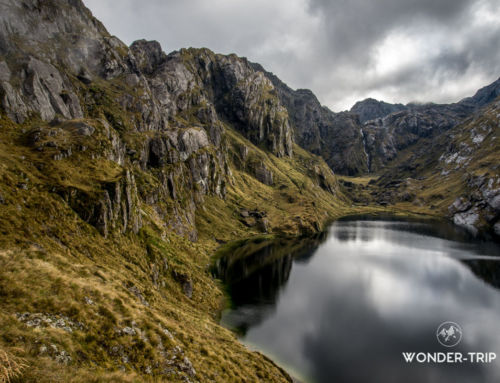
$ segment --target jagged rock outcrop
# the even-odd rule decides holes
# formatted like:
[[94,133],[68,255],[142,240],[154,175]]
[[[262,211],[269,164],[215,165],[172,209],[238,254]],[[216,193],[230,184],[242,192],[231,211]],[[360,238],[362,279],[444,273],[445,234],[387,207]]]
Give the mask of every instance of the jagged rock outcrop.
[[[139,204],[144,203],[151,205],[168,226],[180,234],[196,239],[195,212],[207,194],[224,198],[230,177],[225,130],[227,126],[235,129],[255,144],[280,157],[293,157],[293,135],[287,111],[281,102],[271,81],[243,58],[215,54],[207,49],[186,49],[166,54],[157,41],[135,41],[130,48],[108,33],[80,1],[58,0],[43,2],[32,0],[8,0],[0,4],[0,99],[2,108],[14,122],[21,123],[38,116],[45,123],[30,131],[27,137],[27,145],[55,160],[61,160],[86,151],[94,159],[105,158],[127,169],[126,177],[100,185],[105,191],[100,195],[76,188],[60,191],[76,212],[106,236],[113,232],[136,231],[140,225]],[[265,184],[273,185],[273,173],[263,165],[252,168],[253,174]],[[146,173],[152,175],[158,187],[146,187],[141,180],[147,178]]]
[[484,108],[473,118],[464,122],[451,131],[445,150],[439,157],[437,168],[443,178],[447,179],[460,176],[463,187],[457,197],[449,207],[448,211],[450,216],[456,224],[467,227],[473,231],[486,228],[493,228],[500,223],[500,181],[498,157],[500,146],[500,101],[498,96],[495,101]]
[[498,158],[500,147],[500,100],[497,99],[475,112],[473,116],[457,123],[452,118],[448,122],[455,125],[441,130],[439,126],[431,126],[432,135],[421,134],[418,138],[418,143],[402,150],[403,161],[398,159],[385,170],[377,183],[380,188],[376,198],[389,204],[408,200],[420,205],[428,205],[432,210],[442,209],[442,214],[458,225],[466,228],[475,234],[479,231],[494,233],[500,219],[500,182]]
[[137,66],[140,71],[141,72],[148,75],[152,75],[155,70],[163,63],[167,60],[167,55],[163,51],[160,44],[156,41],[149,41],[142,39],[143,40],[138,40],[133,43],[130,48],[136,60]]
[[130,231],[137,234],[142,225],[142,217],[140,211],[140,201],[134,176],[128,169],[117,181],[105,183],[102,186],[103,191],[97,194],[89,193],[83,191],[76,188],[68,188],[59,192],[69,205],[86,221],[96,227],[101,234],[106,237],[113,232],[123,233]]
[[119,231],[124,232],[128,229],[137,234],[141,226],[141,217],[139,209],[139,200],[134,177],[128,170],[120,181],[106,185],[106,189],[99,202],[98,209],[90,219],[90,222],[95,224],[99,231],[105,236],[114,229],[118,228]]
[[17,63],[21,68],[22,87],[17,89],[11,85],[12,73],[6,62],[2,61],[0,65],[2,73],[1,77],[0,90],[2,99],[2,103],[7,113],[14,121],[22,123],[28,116],[30,112],[37,112],[43,120],[50,121],[58,114],[66,118],[81,118],[83,115],[79,100],[75,93],[71,89],[71,85],[67,82],[53,65],[41,61],[33,57],[29,56],[28,58]]
[[347,112],[335,113],[320,104],[315,95],[309,90],[304,89],[294,90],[289,87],[273,74],[264,70],[259,64],[252,64],[255,69],[265,74],[272,82],[278,93],[280,100],[287,109],[294,132],[296,142],[305,149],[322,156],[330,167],[337,173],[352,175],[367,172],[368,168],[367,156],[364,149],[364,139],[360,121],[357,115]]
[[381,118],[369,121],[364,124],[362,129],[365,137],[366,143],[365,147],[369,160],[369,171],[374,172],[381,170],[392,160],[396,158],[400,151],[416,143],[419,139],[432,136],[443,132],[450,129],[460,122],[467,114],[459,114],[455,111],[442,107],[427,107],[423,108],[408,109],[393,113]]
[[280,103],[272,84],[262,73],[254,70],[246,60],[233,55],[226,56],[215,54],[207,49],[186,49],[156,58],[159,43],[142,41],[133,43],[130,49],[139,57],[152,57],[152,61],[158,63],[154,70],[148,69],[147,75],[153,94],[162,108],[167,110],[170,117],[178,116],[187,119],[197,118],[207,124],[213,141],[218,141],[220,134],[217,129],[222,120],[228,122],[254,143],[261,144],[278,156],[292,156],[292,132],[289,125],[287,111]]
[[71,79],[66,72],[89,80],[94,76],[98,75],[110,78],[123,73],[127,67],[122,56],[118,50],[124,46],[118,39],[110,37],[104,27],[95,19],[81,2],[71,2],[63,0],[44,2],[29,0],[8,0],[0,3],[0,54],[3,58],[0,71],[2,75],[0,90],[2,105],[10,117],[17,122],[23,122],[31,113],[39,114],[41,118],[47,121],[53,119],[57,113],[67,118],[82,118],[82,109]]
[[383,101],[379,101],[372,98],[368,98],[364,100],[356,102],[350,110],[350,112],[358,115],[361,123],[365,124],[364,123],[370,120],[382,118],[389,114],[403,110],[407,109],[407,106],[400,104],[393,104],[387,103]]
[[333,171],[328,168],[323,168],[319,166],[313,166],[313,175],[310,176],[316,180],[317,184],[322,188],[333,194],[337,193],[336,192],[336,185],[332,181]]
[[263,183],[269,186],[273,185],[273,175],[272,171],[269,170],[263,162],[259,161],[259,162],[249,165],[251,166],[251,171],[258,180]]
[[466,188],[464,193],[453,202],[448,208],[449,214],[454,223],[460,226],[463,226],[475,233],[480,229],[490,227],[498,235],[494,229],[500,225],[500,177],[496,175],[489,177],[468,175],[465,181]]
[[492,102],[500,93],[500,79],[481,89],[473,96],[451,104],[391,104],[380,101],[369,99],[356,103],[350,111],[358,114],[363,125],[362,130],[365,137],[365,149],[368,155],[369,167],[369,172],[377,172],[386,167],[388,163],[397,157],[401,150],[416,143],[421,139],[437,135],[452,128],[470,116],[480,108]]

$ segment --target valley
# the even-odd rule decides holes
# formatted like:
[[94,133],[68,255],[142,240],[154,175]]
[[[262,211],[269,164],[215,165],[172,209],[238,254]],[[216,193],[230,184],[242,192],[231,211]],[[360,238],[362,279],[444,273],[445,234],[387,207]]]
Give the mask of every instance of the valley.
[[224,284],[210,273],[217,251],[235,249],[247,240],[263,241],[319,235],[339,218],[359,215],[448,220],[481,237],[492,239],[500,236],[500,86],[498,81],[465,100],[449,105],[357,105],[354,110],[336,113],[323,106],[310,90],[293,90],[261,66],[234,54],[222,55],[205,48],[190,48],[166,53],[157,41],[137,40],[129,46],[110,34],[80,0],[8,0],[0,2],[0,358],[7,360],[0,382],[131,382],[154,381],[185,382],[293,382],[291,375],[262,353],[241,344],[236,334],[219,324],[222,309],[229,304]]

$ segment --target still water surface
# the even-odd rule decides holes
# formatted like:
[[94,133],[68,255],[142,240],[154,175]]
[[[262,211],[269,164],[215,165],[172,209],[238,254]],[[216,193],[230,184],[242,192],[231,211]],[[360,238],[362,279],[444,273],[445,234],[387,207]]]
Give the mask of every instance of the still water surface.
[[[246,244],[217,261],[217,272],[229,288],[233,308],[224,313],[222,322],[239,333],[243,342],[256,349],[263,351],[306,381],[321,383],[346,382],[390,382],[441,383],[500,382],[500,257],[500,247],[497,243],[473,239],[466,233],[445,223],[432,223],[356,219],[335,222],[325,234],[312,238],[254,242]],[[491,363],[433,364],[405,363],[402,352],[450,352],[496,352],[499,358]],[[458,322],[464,332],[461,342],[453,348],[442,347],[436,339],[436,329],[444,321]]]

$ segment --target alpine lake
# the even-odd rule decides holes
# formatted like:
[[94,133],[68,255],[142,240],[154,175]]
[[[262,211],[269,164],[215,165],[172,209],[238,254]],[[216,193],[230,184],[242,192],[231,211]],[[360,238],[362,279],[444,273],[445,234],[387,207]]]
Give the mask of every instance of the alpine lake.
[[[223,312],[221,322],[237,333],[244,344],[267,355],[301,381],[319,383],[347,382],[351,383],[432,382],[440,383],[499,382],[500,378],[500,352],[500,244],[486,239],[476,238],[467,232],[446,222],[398,220],[388,218],[355,217],[336,221],[323,234],[293,239],[254,239],[234,246],[215,261],[214,272],[226,285],[231,307]],[[452,326],[440,325],[450,321]],[[413,360],[407,360],[413,352]]]

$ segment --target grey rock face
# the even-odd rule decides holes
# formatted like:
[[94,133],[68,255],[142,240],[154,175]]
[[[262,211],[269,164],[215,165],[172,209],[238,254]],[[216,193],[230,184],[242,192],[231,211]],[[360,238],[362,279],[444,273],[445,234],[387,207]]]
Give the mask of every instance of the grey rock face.
[[421,106],[423,107],[410,108],[390,114],[384,117],[366,122],[362,128],[366,139],[366,148],[370,161],[370,171],[378,171],[386,167],[386,165],[398,155],[400,151],[416,143],[422,138],[435,136],[448,130],[455,126],[467,115],[466,112],[459,112],[455,109],[442,106]]
[[95,224],[99,231],[106,237],[110,231],[117,229],[122,232],[128,230],[137,233],[142,225],[141,215],[139,211],[139,199],[133,174],[127,170],[123,178],[116,182],[108,185],[97,206],[94,215],[90,217],[90,221]]
[[252,164],[252,168],[253,174],[254,174],[256,179],[263,183],[267,185],[273,185],[273,173],[269,170],[267,168],[264,163],[260,162],[253,165]]
[[166,55],[163,51],[160,44],[156,41],[136,40],[130,47],[131,50],[137,62],[138,69],[144,74],[151,75],[162,63],[166,61]]
[[189,128],[179,134],[179,138],[180,160],[185,161],[191,154],[197,151],[202,148],[209,146],[207,134],[204,130],[200,129]]
[[309,90],[303,89],[293,90],[271,73],[267,72],[258,64],[251,64],[255,69],[262,72],[273,83],[281,102],[286,108],[290,117],[290,123],[294,132],[295,141],[302,147],[314,153],[322,156],[330,167],[337,173],[350,175],[368,172],[368,160],[364,148],[364,141],[358,116],[348,112],[335,113],[320,104],[315,95]]
[[455,214],[453,217],[453,222],[457,225],[461,226],[470,230],[476,234],[477,230],[476,225],[479,219],[479,215],[476,210],[472,209],[469,211]]
[[463,212],[467,210],[471,207],[471,205],[470,201],[465,198],[461,197],[458,197],[449,208],[450,213]]
[[104,190],[100,196],[89,195],[81,191],[75,189],[71,189],[61,192],[62,196],[68,203],[80,216],[83,219],[96,227],[103,236],[107,236],[112,232],[116,231],[123,233],[129,230],[136,234],[142,226],[142,217],[139,210],[139,204],[140,202],[134,175],[127,169],[122,178],[115,182],[111,182],[103,185]]
[[8,115],[13,121],[20,123],[24,122],[28,114],[28,109],[25,104],[21,96],[19,91],[11,86],[9,82],[0,82],[0,93],[2,104]]
[[6,62],[1,60],[0,65],[0,99],[3,106],[9,117],[16,122],[23,122],[27,116],[28,110],[21,97],[20,93],[17,89],[13,88],[9,81],[11,78],[11,72]]
[[385,117],[389,114],[403,110],[407,109],[407,106],[400,104],[392,104],[381,101],[376,100],[372,98],[369,98],[358,102],[351,108],[350,112],[359,115],[360,122],[364,124],[367,121]]
[[75,118],[81,118],[83,115],[78,98],[74,93],[65,86],[63,79],[57,69],[53,66],[31,57],[26,65],[26,79],[24,85],[24,94],[28,96],[28,104],[31,110],[39,112],[43,120],[49,121],[54,118],[57,113],[68,119]]
[[[65,68],[66,72],[76,76],[81,75],[88,79],[95,75],[104,75],[109,64],[107,55],[117,56],[116,47],[111,46],[114,41],[98,21],[94,19],[80,1],[54,0],[43,2],[32,0],[7,0],[0,3],[0,54],[7,59],[0,67],[2,105],[13,120],[22,123],[30,113],[37,113],[45,120],[51,120],[57,113],[66,118],[82,118],[82,110],[74,89],[66,74],[62,74],[59,68]],[[125,64],[113,57],[119,67],[123,69]]]
[[316,165],[313,169],[314,175],[313,179],[315,178],[319,187],[333,194],[335,194],[336,185],[333,178],[334,174],[331,169],[324,169]]
[[292,156],[292,132],[289,125],[287,111],[280,103],[276,95],[272,93],[273,85],[261,72],[254,72],[247,63],[240,70],[238,77],[228,72],[229,65],[234,65],[234,61],[223,60],[219,77],[228,85],[234,82],[235,86],[227,94],[219,98],[216,104],[218,110],[252,141],[257,144],[263,143],[274,153],[278,156]]
[[0,64],[0,81],[3,82],[7,82],[9,81],[11,77],[11,73],[9,68],[6,62],[5,61],[1,61]]
[[145,73],[151,90],[161,109],[165,110],[168,116],[197,117],[209,134],[210,141],[218,146],[221,141],[220,119],[228,121],[254,143],[263,144],[277,156],[291,156],[293,151],[292,144],[292,132],[288,122],[287,112],[273,92],[273,85],[262,73],[254,70],[246,60],[233,55],[227,56],[217,55],[205,49],[186,49],[163,56],[157,53],[157,44],[140,41],[133,43],[131,49],[141,62],[142,58],[153,56],[150,63],[155,63],[155,68],[147,68]]

